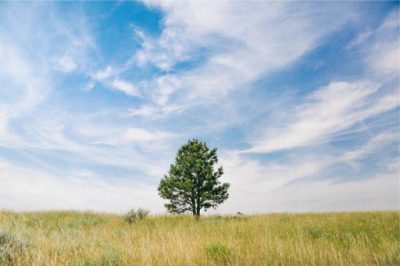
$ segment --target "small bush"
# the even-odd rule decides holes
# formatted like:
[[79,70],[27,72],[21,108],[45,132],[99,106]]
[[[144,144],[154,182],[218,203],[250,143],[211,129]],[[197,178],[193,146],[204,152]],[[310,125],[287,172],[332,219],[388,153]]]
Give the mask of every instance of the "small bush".
[[149,211],[144,209],[139,208],[137,211],[137,215],[139,220],[141,220],[145,218],[149,213]]
[[5,265],[12,264],[13,259],[17,256],[18,253],[22,251],[24,247],[24,243],[20,240],[14,235],[10,233],[6,232],[0,232],[0,265]]
[[319,228],[309,228],[308,231],[308,233],[312,239],[316,239],[321,238],[325,236],[325,231],[323,229]]
[[124,220],[130,224],[132,224],[136,222],[145,218],[150,212],[147,210],[140,208],[138,210],[132,209],[127,212],[124,217]]
[[208,257],[219,265],[225,265],[229,263],[231,255],[231,248],[226,244],[218,242],[206,246],[206,252]]
[[[101,244],[101,249],[96,256],[87,257],[82,265],[87,266],[106,266],[121,265],[122,253],[121,251],[114,247],[108,244]],[[71,265],[80,265],[80,264],[77,260],[76,262]]]

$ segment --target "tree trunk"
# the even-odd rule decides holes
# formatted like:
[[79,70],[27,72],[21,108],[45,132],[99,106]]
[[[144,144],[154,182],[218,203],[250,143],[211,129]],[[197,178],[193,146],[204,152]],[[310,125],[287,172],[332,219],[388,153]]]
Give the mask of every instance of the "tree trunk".
[[200,217],[200,206],[198,203],[196,211],[196,219],[198,220]]
[[199,220],[200,216],[200,212],[199,211],[198,213],[196,208],[193,212],[193,217],[197,220]]
[[200,216],[200,205],[197,201],[195,205],[192,209],[193,217],[197,220],[199,220]]
[[192,213],[194,217],[196,214],[196,209],[195,204],[196,203],[192,202]]
[[192,191],[191,199],[192,203],[191,205],[192,209],[192,213],[194,217],[196,214],[196,202],[195,193],[193,189]]

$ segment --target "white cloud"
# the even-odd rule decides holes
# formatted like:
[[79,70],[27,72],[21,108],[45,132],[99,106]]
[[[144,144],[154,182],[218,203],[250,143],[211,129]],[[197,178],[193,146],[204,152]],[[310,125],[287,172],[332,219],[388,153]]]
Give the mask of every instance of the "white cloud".
[[56,60],[55,63],[55,69],[64,72],[70,72],[74,71],[77,67],[76,63],[75,63],[71,57],[64,55]]
[[56,177],[46,172],[22,167],[15,165],[4,166],[0,172],[0,182],[3,188],[0,192],[1,209],[24,210],[40,210],[59,209],[90,210],[114,212],[123,212],[131,208],[136,208],[141,207],[150,209],[153,212],[163,212],[161,201],[157,195],[156,189],[150,186],[144,184],[126,183],[119,183],[114,180],[112,184],[98,178],[86,174],[84,178],[79,174],[72,176],[65,175]]
[[113,75],[113,70],[111,66],[107,66],[107,67],[101,70],[99,70],[93,74],[93,78],[98,81],[101,81],[106,79]]
[[0,32],[0,78],[0,83],[5,85],[0,88],[1,93],[0,104],[0,141],[9,146],[10,142],[15,144],[23,137],[11,131],[10,125],[21,119],[25,119],[30,116],[34,116],[39,106],[48,100],[48,95],[57,90],[55,86],[58,74],[56,70],[68,72],[75,70],[79,67],[86,68],[89,60],[88,51],[96,48],[89,32],[84,16],[78,12],[64,16],[56,13],[55,9],[48,5],[32,3],[28,11],[18,3],[9,3],[2,6],[0,10],[1,23]]
[[[169,164],[168,157],[172,143],[177,135],[159,130],[151,130],[144,128],[135,128],[117,125],[107,120],[103,122],[106,112],[85,114],[76,116],[52,108],[43,110],[30,118],[30,122],[22,125],[18,134],[13,134],[5,138],[0,139],[0,146],[15,150],[32,160],[46,170],[50,168],[62,174],[63,170],[38,157],[29,155],[31,151],[43,154],[57,154],[54,159],[68,162],[73,165],[83,163],[88,163],[92,165],[103,165],[119,167],[132,171],[136,169],[144,172],[148,178],[161,177],[165,172]],[[74,154],[73,158],[65,155],[65,154]],[[95,121],[103,121],[101,124]]]
[[108,66],[103,69],[99,70],[93,74],[90,75],[92,80],[88,83],[85,89],[87,91],[91,91],[95,84],[95,82],[98,82],[107,88],[112,90],[121,92],[129,96],[140,96],[139,89],[131,83],[127,81],[120,78],[119,75],[122,71],[120,69],[116,69],[108,65]]
[[[246,152],[268,152],[285,149],[289,149],[314,144],[320,142],[333,134],[348,128],[357,122],[365,120],[367,118],[392,109],[400,105],[399,99],[392,93],[386,94],[374,102],[371,102],[370,96],[378,90],[378,85],[366,82],[332,82],[327,86],[318,90],[312,94],[307,100],[292,111],[287,113],[286,120],[279,124],[275,125],[275,131],[270,132],[265,136],[254,142],[253,146]],[[377,95],[371,96],[377,99]]]
[[77,177],[88,178],[98,178],[98,176],[94,173],[86,169],[82,169],[77,171],[73,174],[76,175]]
[[382,133],[375,136],[371,139],[364,145],[358,149],[346,151],[343,155],[343,159],[347,161],[358,160],[363,158],[375,152],[383,147],[387,144],[394,143],[392,142],[398,140],[400,136],[399,135],[398,133]]
[[363,115],[360,115],[360,118],[364,119],[370,116],[371,116],[384,112],[391,110],[399,106],[400,102],[399,93],[399,88],[394,88],[394,90],[392,91],[387,93],[380,98],[375,100],[377,101],[376,102],[372,104],[370,108],[363,113]]
[[174,86],[168,89],[162,84],[156,84],[155,89],[160,96],[155,102],[163,105],[167,104],[177,104],[168,102],[172,95],[178,91],[181,95],[177,101],[181,105],[185,102],[199,102],[203,98],[214,100],[230,91],[245,87],[267,73],[277,70],[289,65],[316,46],[319,40],[340,26],[354,15],[349,7],[345,13],[339,5],[330,5],[328,9],[325,5],[303,6],[283,3],[257,2],[248,3],[227,1],[217,1],[204,3],[200,1],[180,2],[144,1],[150,5],[160,7],[165,13],[164,28],[159,38],[153,39],[147,37],[141,32],[140,37],[143,41],[141,50],[137,52],[136,57],[140,59],[140,65],[145,62],[153,64],[162,69],[173,69],[176,64],[192,58],[195,53],[200,49],[206,50],[207,57],[201,65],[187,71],[166,76],[168,80],[174,79]]
[[364,57],[363,59],[368,67],[372,70],[372,74],[378,79],[394,77],[398,77],[400,72],[400,42],[398,37],[400,32],[399,9],[395,9],[389,13],[382,23],[375,29],[366,30],[358,35],[348,48],[357,48],[362,47]]
[[46,73],[46,67],[41,64],[36,64],[18,48],[0,35],[0,70],[0,82],[2,86],[0,90],[0,142],[9,143],[16,139],[16,135],[10,132],[9,126],[14,120],[33,113],[37,107],[45,100],[49,92],[51,83]]
[[4,169],[8,168],[9,164],[7,160],[0,158],[0,169]]
[[137,116],[150,117],[154,115],[157,111],[156,107],[145,105],[138,108],[130,108],[128,111],[128,115],[131,116]]
[[120,91],[130,96],[139,96],[139,94],[138,90],[135,86],[128,82],[120,79],[114,79],[114,80],[110,82],[110,86],[115,90]]
[[[306,182],[293,182],[302,178],[317,176],[324,177],[327,168],[339,161],[341,157],[335,157],[326,153],[309,155],[303,155],[273,163],[263,163],[249,158],[237,152],[221,153],[221,162],[224,167],[225,173],[223,179],[231,184],[230,197],[216,212],[229,213],[240,211],[246,213],[263,213],[268,212],[297,211],[301,212],[308,211],[343,211],[389,209],[399,209],[399,181],[398,177],[400,173],[398,163],[394,168],[389,166],[384,171],[365,176],[361,179],[345,180],[335,182],[329,179],[314,180]],[[376,151],[380,147],[370,147]]]
[[164,107],[167,103],[170,96],[171,95],[181,86],[181,82],[176,76],[172,75],[166,75],[160,77],[155,80],[155,85],[157,89],[157,90],[153,92],[152,97],[154,102],[159,105]]
[[392,173],[377,173],[371,176],[365,176],[363,180],[349,180],[348,182],[336,183],[326,180],[310,183],[297,184],[296,186],[287,187],[266,196],[265,199],[266,204],[270,206],[270,211],[296,211],[300,212],[307,211],[352,211],[393,210],[399,208],[399,195],[398,191],[399,185],[398,172]]
[[381,45],[375,48],[375,51],[370,55],[369,59],[369,63],[371,67],[376,71],[381,73],[388,74],[399,75],[400,71],[400,42],[394,42],[390,44]]
[[167,139],[172,137],[173,135],[169,133],[158,131],[152,131],[142,128],[130,128],[124,133],[124,138],[129,141],[164,141]]
[[4,91],[4,98],[0,100],[9,116],[18,116],[29,111],[46,97],[48,90],[48,78],[42,73],[46,70],[40,65],[36,65],[32,62],[18,49],[13,45],[4,41],[0,43],[0,66],[2,70],[0,74],[0,80],[6,84],[8,89],[2,88]]
[[6,133],[7,123],[7,118],[5,112],[0,109],[0,139],[2,139]]
[[224,167],[226,176],[233,182],[236,189],[246,193],[246,188],[254,188],[256,187],[265,191],[266,192],[274,190],[288,183],[297,179],[314,175],[324,167],[333,162],[327,158],[327,156],[315,158],[311,157],[293,158],[284,163],[280,163],[276,162],[272,163],[262,163],[258,161],[250,159],[237,152],[231,152],[224,152],[221,157],[221,162]]

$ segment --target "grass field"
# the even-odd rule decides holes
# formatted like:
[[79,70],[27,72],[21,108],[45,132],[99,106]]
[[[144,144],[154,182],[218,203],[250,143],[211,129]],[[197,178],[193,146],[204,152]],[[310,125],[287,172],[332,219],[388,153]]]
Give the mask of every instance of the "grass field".
[[42,212],[26,213],[0,212],[0,253],[2,257],[2,264],[21,265],[242,265],[400,265],[399,243],[400,239],[399,212],[330,213],[312,214],[278,214],[234,217],[222,216],[202,217],[199,222],[188,216],[152,216],[133,224],[126,223],[121,216],[106,214],[67,212]]

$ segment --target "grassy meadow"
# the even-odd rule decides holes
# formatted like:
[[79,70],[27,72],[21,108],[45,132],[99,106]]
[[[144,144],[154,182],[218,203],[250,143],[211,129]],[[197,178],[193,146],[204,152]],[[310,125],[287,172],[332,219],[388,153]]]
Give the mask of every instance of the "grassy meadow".
[[218,216],[202,217],[198,222],[189,216],[151,216],[132,224],[125,222],[121,216],[106,214],[70,212],[38,212],[28,213],[0,212],[0,246],[1,264],[20,265],[400,265],[400,235],[399,212],[318,213],[312,214],[279,214],[244,216]]

